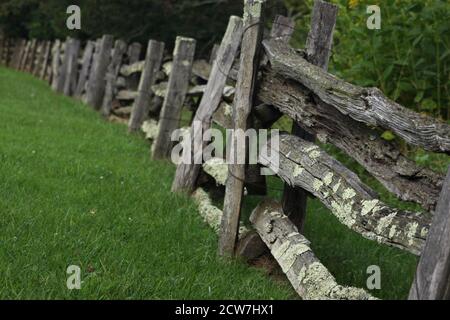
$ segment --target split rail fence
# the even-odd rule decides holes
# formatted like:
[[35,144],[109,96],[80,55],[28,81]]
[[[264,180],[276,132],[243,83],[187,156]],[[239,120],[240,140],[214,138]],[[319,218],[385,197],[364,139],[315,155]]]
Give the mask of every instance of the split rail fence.
[[[314,254],[308,241],[302,234],[308,197],[316,197],[346,226],[363,237],[419,255],[420,259],[409,299],[450,299],[450,170],[447,176],[420,166],[402,154],[396,142],[382,140],[380,132],[388,129],[408,143],[432,152],[450,154],[450,128],[448,124],[414,112],[390,100],[379,89],[358,87],[327,72],[338,8],[324,1],[315,0],[310,30],[304,50],[292,49],[288,43],[296,25],[293,20],[277,15],[270,32],[264,33],[264,1],[245,0],[244,18],[232,16],[220,45],[215,45],[209,61],[195,59],[195,39],[177,37],[173,55],[167,55],[164,43],[153,40],[148,42],[144,60],[140,60],[143,45],[136,43],[128,44],[109,35],[82,45],[78,39],[47,41],[0,38],[0,61],[3,65],[30,73],[48,82],[56,92],[81,99],[109,120],[128,124],[129,132],[144,131],[147,139],[152,140],[152,157],[158,159],[167,159],[172,149],[171,134],[181,127],[183,109],[191,111],[193,116],[181,132],[190,133],[191,153],[195,164],[178,164],[172,188],[173,192],[185,192],[192,195],[204,220],[219,233],[219,254],[229,257],[237,255],[249,260],[269,251],[279,264],[296,291],[303,299],[375,299],[364,289],[341,286]],[[294,120],[292,132],[279,135],[279,144],[270,139],[258,156],[259,165],[226,164],[224,158],[214,158],[203,161],[203,153],[194,151],[205,145],[202,135],[194,130],[193,121],[201,121],[203,133],[214,124],[227,129],[269,129],[284,114]],[[399,199],[420,204],[425,212],[411,212],[393,208],[382,202],[374,191],[360,180],[358,176],[324,151],[315,143],[315,139],[335,146],[354,159]],[[249,230],[241,222],[240,215],[244,192],[262,194],[266,191],[265,176],[260,175],[260,167],[269,168],[286,183],[282,201],[267,200],[256,207],[250,218],[253,229]],[[213,205],[209,191],[219,188],[224,194],[223,210]],[[248,144],[237,144],[237,136],[232,136],[235,156],[248,154]],[[279,153],[279,163],[275,164],[267,154]]]

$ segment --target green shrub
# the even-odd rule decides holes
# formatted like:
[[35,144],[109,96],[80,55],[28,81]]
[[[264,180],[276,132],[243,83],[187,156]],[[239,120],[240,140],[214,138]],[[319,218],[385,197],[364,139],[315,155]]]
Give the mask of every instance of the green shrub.
[[[383,1],[347,0],[333,0],[339,6],[339,10],[330,67],[331,72],[355,84],[378,87],[391,98],[408,108],[446,119],[450,118],[449,102],[450,98],[450,23],[450,0],[387,0]],[[310,14],[314,0],[287,0],[286,3],[290,11],[298,16],[296,32],[293,39],[293,45],[303,48],[310,23]],[[367,5],[379,4],[381,11],[381,30],[369,30],[365,24],[370,14],[366,13]]]

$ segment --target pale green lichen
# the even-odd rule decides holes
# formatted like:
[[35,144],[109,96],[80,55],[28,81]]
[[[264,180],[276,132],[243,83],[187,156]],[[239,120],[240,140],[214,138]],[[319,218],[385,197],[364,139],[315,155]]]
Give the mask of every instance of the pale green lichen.
[[305,294],[303,298],[306,300],[316,300],[329,299],[332,289],[338,285],[335,279],[331,274],[320,262],[315,262],[307,267],[303,267],[300,272],[299,277],[299,281],[304,288]]
[[163,70],[166,75],[170,75],[171,71],[172,71],[173,63],[174,62],[171,61],[164,63],[162,68]]
[[331,202],[332,211],[334,214],[339,220],[342,223],[348,227],[351,228],[355,225],[356,221],[353,217],[352,215],[353,211],[353,206],[354,202],[352,201],[348,202],[344,204],[340,204],[335,201]]
[[397,233],[397,227],[395,224],[391,226],[389,233],[389,238],[391,239],[395,237]]
[[304,172],[304,168],[299,165],[297,165],[294,167],[293,176],[295,178],[299,176]]
[[333,187],[333,189],[332,187],[334,193],[337,193],[341,185],[341,179],[339,179],[338,183],[336,183]]
[[225,103],[224,106],[224,115],[230,117],[228,116],[232,116],[232,108],[229,104]]
[[395,217],[396,217],[397,213],[398,212],[393,212],[387,216],[383,217],[379,219],[378,224],[375,230],[378,234],[382,234],[386,229],[392,225],[392,222]]
[[226,181],[228,177],[228,165],[226,164],[224,159],[220,158],[211,158],[204,163],[203,166],[204,171],[212,177],[213,177],[218,185],[225,185]]
[[380,200],[375,199],[373,200],[363,200],[361,204],[362,207],[361,214],[363,216],[367,215],[370,212],[378,205],[379,201]]
[[332,183],[334,174],[331,172],[330,172],[326,174],[323,180],[324,184],[327,186],[328,186]]
[[[195,202],[197,203],[199,212],[205,222],[217,233],[220,231],[221,222],[223,213],[220,209],[213,205],[211,200],[207,192],[201,188],[199,188],[194,192],[192,196]],[[239,235],[240,237],[250,231],[246,227],[240,224],[239,231]]]
[[342,198],[346,200],[351,199],[356,196],[356,191],[351,188],[347,188],[343,193]]
[[277,260],[284,254],[289,247],[290,246],[290,242],[288,241],[286,241],[277,247],[273,248],[272,253],[273,257]]
[[413,223],[409,223],[406,228],[407,230],[406,236],[408,240],[408,243],[410,246],[414,244],[415,240],[416,233],[419,226],[417,222],[411,222]]
[[292,267],[298,256],[302,255],[306,252],[311,251],[310,247],[304,243],[301,243],[293,244],[289,241],[285,242],[288,243],[289,247],[285,250],[283,254],[277,258],[277,260],[282,269],[285,273],[289,271]]
[[202,217],[207,224],[217,232],[220,230],[220,226],[222,217],[222,211],[216,207],[212,205],[209,195],[202,189],[200,188],[193,193],[193,197],[197,204],[198,204],[199,212]]
[[167,89],[168,83],[166,82],[162,82],[156,85],[153,85],[151,88],[154,94],[159,97],[165,97],[165,96]]
[[315,160],[320,157],[321,153],[321,151],[317,150],[315,150],[309,153],[309,157],[314,160]]
[[321,180],[314,178],[313,185],[313,189],[318,192],[319,192],[323,185],[323,182]]
[[304,152],[309,154],[311,152],[319,149],[320,148],[316,145],[312,144],[308,146],[303,149]]
[[424,227],[422,228],[420,233],[421,237],[426,238],[428,234],[429,231],[427,227]]
[[345,300],[372,300],[376,299],[368,293],[362,288],[346,287],[339,285],[333,275],[319,262],[315,262],[307,267],[306,266],[302,268],[299,274],[298,280],[301,287],[299,291],[303,293],[302,297],[306,300],[326,300],[330,299]]
[[153,120],[147,120],[142,124],[141,129],[145,134],[146,139],[154,140],[155,139],[157,135],[159,130],[157,121]]

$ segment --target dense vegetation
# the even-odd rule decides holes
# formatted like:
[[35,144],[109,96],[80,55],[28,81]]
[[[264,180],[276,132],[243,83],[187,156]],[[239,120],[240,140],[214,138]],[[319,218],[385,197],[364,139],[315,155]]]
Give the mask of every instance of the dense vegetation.
[[[379,87],[391,98],[412,109],[446,119],[450,119],[450,23],[450,1],[446,0],[330,0],[340,6],[331,66],[331,71],[349,81],[362,85]],[[197,55],[206,55],[213,43],[219,41],[225,29],[229,15],[242,15],[242,0],[52,0],[0,0],[0,26],[12,37],[34,37],[46,39],[71,35],[84,39],[95,38],[107,33],[126,40],[146,43],[149,38],[161,39],[171,46],[176,35],[192,36],[198,40]],[[268,2],[268,21],[277,13],[289,15],[296,18],[298,27],[292,43],[298,47],[303,47],[309,26],[313,0],[273,0]],[[82,10],[82,30],[75,32],[66,29],[66,7],[71,4],[78,4]],[[373,4],[380,5],[382,19],[381,30],[369,30],[366,26],[367,15],[366,7]]]
[[[362,85],[379,87],[390,97],[403,105],[412,109],[446,119],[450,119],[450,23],[450,0],[386,0],[382,1],[354,0],[338,0],[333,2],[339,4],[339,14],[334,38],[335,42],[332,58],[331,71],[348,81]],[[314,0],[287,0],[288,5],[301,13],[298,21],[297,34],[294,40],[297,46],[303,46],[309,23],[309,14]],[[381,7],[381,30],[369,30],[366,26],[366,21],[370,14],[366,13],[367,5],[377,4]]]

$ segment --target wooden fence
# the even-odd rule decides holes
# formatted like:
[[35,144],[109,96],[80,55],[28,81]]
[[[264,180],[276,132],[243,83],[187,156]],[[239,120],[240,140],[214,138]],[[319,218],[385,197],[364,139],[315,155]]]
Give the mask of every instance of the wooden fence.
[[[182,132],[189,134],[193,164],[179,164],[172,188],[174,192],[186,192],[192,195],[204,220],[219,233],[219,254],[229,257],[237,255],[251,260],[269,250],[277,261],[300,296],[305,299],[375,299],[363,289],[341,286],[314,254],[308,241],[302,234],[308,195],[320,200],[343,225],[367,238],[421,256],[409,299],[450,299],[450,177],[420,166],[402,154],[396,142],[382,139],[380,132],[388,129],[408,143],[429,151],[450,154],[450,128],[448,124],[414,112],[390,100],[379,89],[358,87],[334,76],[327,71],[338,7],[320,0],[315,1],[310,30],[304,50],[292,49],[288,43],[295,25],[291,19],[277,15],[270,33],[263,34],[265,1],[246,0],[243,18],[231,17],[221,44],[215,45],[209,61],[194,59],[196,40],[178,36],[172,56],[165,52],[165,44],[154,40],[149,41],[144,59],[140,61],[142,46],[136,42],[129,45],[108,35],[83,45],[76,39],[45,41],[6,38],[0,34],[0,62],[12,68],[31,73],[48,82],[55,91],[81,99],[109,120],[127,124],[130,132],[142,129],[148,139],[153,140],[152,157],[159,159],[168,158],[173,145],[170,137],[173,131],[181,127],[183,107],[192,112],[191,126],[184,127]],[[284,133],[279,138],[279,144],[270,139],[259,154],[259,164],[274,171],[286,184],[281,202],[266,200],[255,208],[250,219],[253,231],[241,224],[240,214],[244,192],[265,194],[265,179],[256,165],[228,164],[221,157],[202,161],[203,153],[193,151],[206,144],[194,128],[192,120],[201,121],[203,130],[210,129],[213,123],[224,128],[245,129],[251,128],[262,129],[271,127],[284,114],[295,122],[290,134]],[[335,146],[354,159],[399,199],[420,204],[425,212],[417,213],[392,208],[378,199],[377,194],[353,173],[315,144],[315,139]],[[213,189],[224,190],[223,211],[214,206],[209,194]],[[236,143],[235,156],[248,154],[248,145]],[[280,160],[277,165],[266,155],[272,152],[279,153]]]

